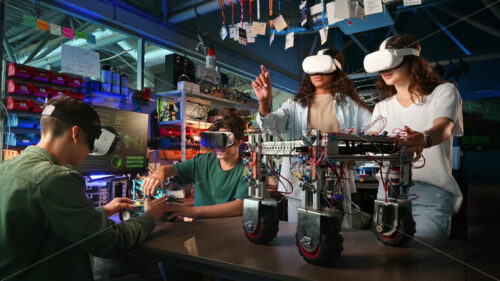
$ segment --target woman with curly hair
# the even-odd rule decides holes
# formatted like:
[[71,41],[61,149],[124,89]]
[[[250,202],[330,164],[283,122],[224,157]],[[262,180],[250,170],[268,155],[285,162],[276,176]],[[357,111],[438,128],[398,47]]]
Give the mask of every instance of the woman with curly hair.
[[[410,190],[419,197],[412,201],[412,211],[416,226],[416,236],[429,237],[449,237],[451,215],[458,210],[462,200],[462,194],[457,183],[452,176],[452,154],[453,136],[463,136],[462,100],[457,89],[453,84],[442,82],[438,75],[433,73],[427,61],[419,56],[421,48],[420,44],[414,36],[407,34],[401,34],[389,38],[382,43],[380,50],[366,56],[364,63],[367,72],[380,72],[377,83],[382,96],[386,98],[375,106],[373,113],[372,120],[386,119],[385,126],[375,123],[371,130],[377,133],[385,131],[390,135],[396,135],[401,137],[401,142],[407,152],[416,152],[416,160],[423,156],[424,167],[412,168],[412,178],[415,184]],[[381,181],[379,188],[378,198],[385,198],[385,192]]]
[[[315,56],[309,57],[304,60],[303,67],[306,74],[302,82],[298,93],[291,99],[286,102],[276,112],[271,112],[272,87],[269,73],[265,67],[261,65],[261,74],[251,83],[259,102],[259,113],[256,120],[263,132],[277,136],[285,135],[287,139],[294,139],[306,129],[318,129],[325,132],[357,132],[362,130],[370,123],[371,113],[367,106],[363,103],[355,92],[353,83],[340,68],[346,60],[340,51],[332,49],[323,49]],[[297,206],[300,206],[301,191],[295,178],[291,175],[289,159],[282,159],[281,175],[290,181],[293,187],[293,193],[289,195],[288,216],[288,221],[297,221]],[[279,190],[291,192],[291,185],[286,181],[284,185],[280,183]],[[351,172],[350,182],[346,183],[354,192],[354,176]],[[325,62],[330,62],[331,67],[321,70]],[[344,223],[347,227],[350,222]]]

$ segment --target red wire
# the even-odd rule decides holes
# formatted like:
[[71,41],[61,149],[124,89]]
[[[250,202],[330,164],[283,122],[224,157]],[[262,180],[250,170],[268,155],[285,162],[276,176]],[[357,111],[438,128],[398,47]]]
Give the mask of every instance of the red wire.
[[234,25],[234,12],[235,4],[233,4],[231,0],[228,0],[228,1],[232,8],[232,25]]

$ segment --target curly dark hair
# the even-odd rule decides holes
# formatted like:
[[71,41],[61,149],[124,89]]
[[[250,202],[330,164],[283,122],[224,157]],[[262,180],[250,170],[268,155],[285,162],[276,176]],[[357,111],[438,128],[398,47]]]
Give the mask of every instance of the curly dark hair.
[[[429,95],[437,86],[443,83],[438,74],[433,73],[428,61],[423,58],[415,56],[405,56],[401,65],[402,66],[408,63],[408,73],[410,80],[410,84],[408,90],[410,93],[413,101],[419,100],[422,104],[425,103],[425,96]],[[399,34],[390,38],[387,43],[386,48],[393,48],[397,49],[406,48],[413,48],[421,50],[421,46],[416,37],[409,34]],[[376,83],[381,93],[381,98],[382,100],[386,98],[391,97],[396,94],[396,90],[395,86],[386,84],[380,75],[379,75]]]
[[[348,96],[356,102],[360,106],[370,110],[370,109],[359,97],[355,91],[354,83],[347,77],[346,73],[339,69],[337,69],[331,74],[334,82],[330,85],[331,95],[338,99],[337,93],[339,93]],[[312,102],[313,102],[316,89],[314,85],[312,84],[310,76],[306,74],[300,86],[298,93],[294,96],[293,100],[300,103],[303,106],[311,106]],[[333,49],[328,49],[324,54],[328,55],[337,60],[343,66],[345,62],[345,57],[340,51]]]
[[244,137],[244,132],[246,128],[247,121],[242,117],[241,117],[235,112],[231,111],[231,112],[223,116],[223,118],[215,122],[209,129],[211,131],[219,131],[222,127],[232,132],[237,140],[242,140]]

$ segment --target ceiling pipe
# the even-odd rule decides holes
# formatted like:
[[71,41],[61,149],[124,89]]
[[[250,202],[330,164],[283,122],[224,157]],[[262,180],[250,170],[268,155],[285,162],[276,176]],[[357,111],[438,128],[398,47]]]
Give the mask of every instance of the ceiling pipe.
[[[177,24],[194,18],[202,15],[207,14],[220,9],[220,5],[218,0],[214,0],[216,1],[211,1],[207,3],[201,4],[177,13],[173,14],[169,19],[169,23]],[[230,6],[229,1],[227,0],[223,0],[225,6]],[[239,4],[240,0],[232,0],[233,4]]]
[[455,36],[448,30],[446,26],[445,26],[431,13],[425,8],[422,8],[423,11],[434,21],[436,25],[438,25],[445,34],[462,50],[466,55],[470,56],[472,54],[471,53]]
[[488,6],[491,12],[500,20],[500,10],[497,5],[496,7],[494,4],[491,0],[481,0],[485,6]]
[[487,25],[477,21],[471,18],[466,18],[466,16],[457,12],[451,11],[452,10],[441,8],[443,7],[436,6],[435,9],[437,9],[442,12],[447,14],[460,20],[463,19],[463,21],[477,28],[494,36],[498,38],[500,38],[500,31]]

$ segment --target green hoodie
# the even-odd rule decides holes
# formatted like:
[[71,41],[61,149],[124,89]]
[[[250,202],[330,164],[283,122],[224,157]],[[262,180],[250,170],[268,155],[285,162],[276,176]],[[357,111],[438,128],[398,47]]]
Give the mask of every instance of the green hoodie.
[[[101,257],[112,257],[125,253],[135,245],[142,242],[154,228],[155,222],[152,216],[146,213],[132,220],[118,224],[108,218],[104,212],[94,208],[85,195],[85,183],[83,177],[75,170],[59,165],[56,159],[44,149],[34,146],[29,146],[20,155],[0,164],[0,281],[11,276],[8,280],[93,280],[89,254]],[[12,275],[27,268],[19,274]]]

